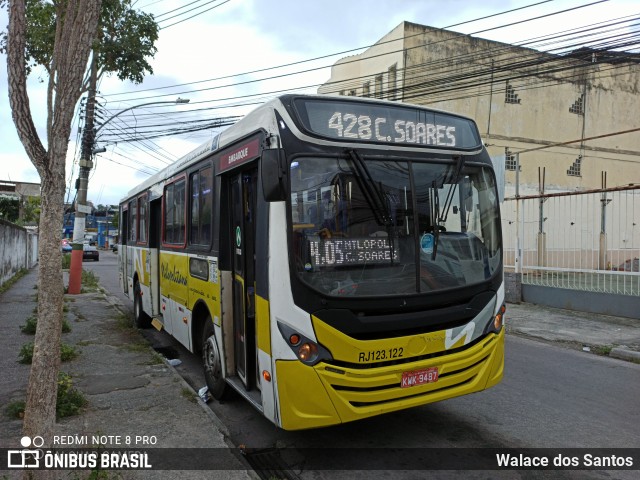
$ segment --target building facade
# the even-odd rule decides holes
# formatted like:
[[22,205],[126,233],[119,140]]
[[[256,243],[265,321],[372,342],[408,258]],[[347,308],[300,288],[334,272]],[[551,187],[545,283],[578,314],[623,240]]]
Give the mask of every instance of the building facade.
[[363,53],[341,59],[332,68],[331,78],[319,88],[319,93],[363,96],[408,102],[459,113],[475,119],[492,158],[505,157],[507,195],[512,194],[516,180],[516,160],[515,153],[519,152],[521,194],[538,193],[544,167],[545,191],[570,191],[602,188],[605,171],[607,188],[640,182],[640,131],[627,131],[640,128],[638,109],[640,102],[640,56],[623,57],[614,53],[588,49],[578,49],[568,54],[556,55],[408,22],[403,22]]

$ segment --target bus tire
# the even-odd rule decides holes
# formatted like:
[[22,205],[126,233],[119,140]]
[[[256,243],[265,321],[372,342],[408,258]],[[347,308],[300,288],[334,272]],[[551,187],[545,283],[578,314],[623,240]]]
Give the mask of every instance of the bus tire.
[[142,302],[142,298],[140,286],[137,280],[134,285],[134,323],[137,328],[148,328],[151,324],[151,317],[144,312]]
[[212,320],[209,314],[205,320],[202,338],[202,359],[204,374],[209,392],[216,400],[221,401],[230,398],[230,389],[222,375],[222,370],[220,352],[215,338]]

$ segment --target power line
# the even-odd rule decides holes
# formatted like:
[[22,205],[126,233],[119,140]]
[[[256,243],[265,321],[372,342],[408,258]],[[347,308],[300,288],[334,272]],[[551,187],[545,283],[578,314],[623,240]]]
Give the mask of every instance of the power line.
[[[440,86],[438,90],[432,88],[429,92],[431,94],[436,93],[445,94],[456,91],[464,91],[464,89],[477,88],[489,85],[488,81],[481,81],[481,77],[489,72],[489,70],[469,73],[461,75],[457,80],[459,83],[453,89],[451,85],[453,79],[447,73],[447,71],[440,68],[439,74],[441,78],[440,82]],[[557,56],[535,60],[529,60],[528,63],[524,62],[517,66],[512,63],[506,68],[503,69],[504,72],[512,72],[516,68],[533,68],[547,63],[552,66],[554,62],[566,61],[568,57]],[[149,131],[139,137],[143,139],[154,138],[194,132],[211,128],[209,125],[203,127],[185,128],[181,130],[176,129]],[[620,43],[625,36],[629,39],[634,39],[633,34],[625,33],[624,35],[610,36],[610,39],[598,39],[592,40],[600,42],[598,45],[603,48],[620,47],[620,45],[634,45],[633,42]],[[265,93],[246,95],[208,101],[194,102],[195,103],[206,103],[244,99],[259,97],[264,97],[265,95],[281,93],[285,91],[298,91],[302,88],[310,88],[318,85],[313,85],[305,87],[297,87]],[[561,47],[565,49],[571,47],[566,45],[566,40],[563,35],[554,34],[554,36],[541,37],[535,40],[548,42],[555,38],[556,40],[544,45],[559,45],[563,41],[565,46]],[[438,62],[443,62],[443,59],[435,61],[427,62],[420,66],[425,73],[424,76],[432,81],[434,71],[433,66]],[[201,111],[226,108],[230,108],[229,104],[208,108],[166,113],[163,115],[168,116],[182,115],[189,114],[195,111]],[[414,91],[412,95],[408,97],[403,90],[404,98],[417,98],[424,95],[424,92]],[[596,32],[591,35],[584,34],[587,30],[583,29],[579,32],[588,38],[592,38],[595,34],[601,34],[598,29],[592,28]],[[546,52],[532,51],[531,56],[538,57]],[[540,76],[546,73],[554,73],[553,69],[549,68],[540,72]],[[536,76],[535,73],[522,74],[519,78],[523,78]],[[514,45],[501,45],[500,48],[507,49],[514,48]],[[248,104],[236,104],[232,107],[246,106]],[[483,57],[471,57],[472,60]],[[138,141],[136,137],[129,141]],[[434,81],[433,86],[439,85]],[[562,12],[570,11],[574,9],[569,9]],[[462,54],[459,58],[465,58]],[[416,65],[410,68],[416,69]],[[560,72],[557,68],[554,72]],[[139,118],[146,114],[140,114]],[[607,28],[613,24],[608,24]],[[522,58],[522,54],[517,56]],[[504,60],[508,63],[509,59]],[[477,97],[478,92],[474,93]],[[574,32],[579,29],[573,29]],[[500,81],[504,81],[503,77]],[[494,79],[494,83],[498,80]]]
[[[398,40],[390,40],[374,44],[350,49],[309,59],[283,64],[276,66],[253,70],[247,72],[234,74],[198,81],[140,90],[133,92],[124,92],[104,95],[107,96],[116,96],[127,95],[133,93],[141,93],[145,92],[192,85],[231,78],[244,76],[297,65],[310,62],[347,54],[369,48],[375,45],[382,45],[396,41]],[[451,28],[515,12],[550,2],[554,0],[544,0],[535,3],[520,7],[462,22],[443,27],[443,29]],[[422,35],[422,33],[419,33],[405,38]],[[600,0],[604,2],[609,0]]]
[[[172,24],[164,26],[163,26],[159,29],[163,30],[170,27],[177,25],[186,21],[192,19],[209,11],[219,7],[227,3],[232,0],[226,0],[222,2],[192,16],[176,22]],[[214,2],[210,2],[208,3],[212,3]]]

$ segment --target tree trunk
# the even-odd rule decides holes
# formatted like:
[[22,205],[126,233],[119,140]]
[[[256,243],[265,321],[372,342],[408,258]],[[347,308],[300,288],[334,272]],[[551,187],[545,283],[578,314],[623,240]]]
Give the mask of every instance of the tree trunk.
[[[47,141],[49,147],[46,151],[39,137],[31,114],[27,92],[25,54],[27,31],[25,0],[11,0],[9,4],[9,24],[7,46],[7,65],[10,106],[18,135],[31,161],[37,169],[41,179],[41,213],[39,231],[38,325],[34,342],[34,352],[28,387],[23,430],[26,437],[43,437],[43,448],[52,447],[56,416],[57,380],[60,363],[60,346],[63,309],[63,289],[60,244],[65,184],[65,161],[75,107],[81,94],[82,81],[87,65],[92,42],[95,37],[102,0],[70,0],[56,3],[56,37],[51,64],[48,69],[50,76],[50,86],[48,98]],[[25,478],[56,479],[56,470],[25,471]]]
[[[45,441],[45,445],[51,445],[56,414],[57,379],[60,363],[60,346],[64,295],[61,265],[60,234],[63,217],[63,203],[65,186],[64,175],[66,146],[64,152],[51,159],[52,166],[58,173],[57,178],[42,179],[41,200],[41,214],[39,228],[39,246],[38,255],[39,261],[38,294],[38,325],[35,336],[33,357],[28,386],[23,431],[25,435],[30,437],[41,436]],[[50,155],[54,157],[56,153],[52,151]]]

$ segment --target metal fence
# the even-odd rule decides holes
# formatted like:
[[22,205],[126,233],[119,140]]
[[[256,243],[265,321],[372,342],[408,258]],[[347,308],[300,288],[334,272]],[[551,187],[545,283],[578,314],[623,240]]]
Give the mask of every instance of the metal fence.
[[505,266],[522,273],[522,283],[527,284],[587,291],[640,296],[640,184],[631,186],[579,192],[567,192],[506,198],[502,205],[502,222],[505,251]]

